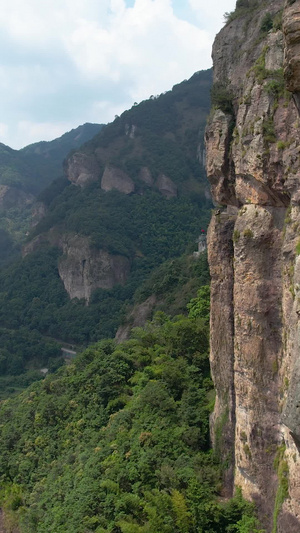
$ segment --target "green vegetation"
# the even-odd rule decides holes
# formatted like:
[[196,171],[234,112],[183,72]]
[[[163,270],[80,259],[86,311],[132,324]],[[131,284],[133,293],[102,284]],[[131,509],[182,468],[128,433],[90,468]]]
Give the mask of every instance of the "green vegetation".
[[99,184],[93,184],[83,189],[72,185],[65,188],[59,196],[49,205],[49,213],[37,226],[31,234],[30,238],[47,231],[54,226],[59,226],[59,233],[65,233],[72,232],[90,237],[92,244],[99,249],[104,249],[111,253],[124,255],[132,259],[137,252],[145,256],[151,256],[154,263],[183,252],[184,248],[183,244],[197,237],[203,224],[204,228],[208,224],[210,203],[203,196],[195,201],[186,197],[173,198],[168,200],[155,191],[145,190],[143,195],[125,195],[117,191],[104,192],[100,189]]
[[268,75],[268,71],[265,66],[265,60],[266,54],[268,50],[268,46],[264,46],[264,47],[260,55],[251,69],[251,70],[254,74],[257,80],[261,83],[263,82]]
[[247,228],[246,228],[243,233],[243,235],[246,239],[250,239],[253,238],[254,235],[251,229]]
[[37,331],[20,328],[17,330],[9,330],[4,328],[0,328],[0,376],[11,375],[19,375],[23,373],[28,361],[38,364],[38,368],[49,365],[51,361],[61,355],[61,349],[60,345],[51,339],[47,340],[42,337]]
[[149,278],[138,288],[134,296],[134,302],[139,303],[144,301],[153,294],[157,296],[157,303],[154,310],[165,312],[172,316],[181,313],[185,313],[187,304],[195,295],[199,287],[208,285],[210,280],[209,271],[206,253],[202,253],[196,260],[190,253],[167,261],[153,271]]
[[[209,217],[209,210],[204,211],[195,203],[185,198],[167,200],[151,190],[143,195],[126,196],[114,191],[106,194],[98,188],[81,189],[70,185],[70,193],[63,195],[64,200],[41,224],[51,227],[61,216],[61,225],[65,224],[69,231],[85,233],[90,237],[94,245],[106,249],[110,252],[125,255],[131,259],[131,274],[125,286],[116,286],[110,290],[99,289],[93,294],[89,307],[82,301],[74,300],[70,301],[58,273],[59,250],[45,246],[0,272],[0,325],[11,330],[22,326],[49,336],[78,344],[85,344],[106,337],[114,336],[123,314],[123,305],[128,306],[132,302],[135,291],[156,267],[164,261],[181,254],[186,250],[187,244],[198,237],[201,227],[206,227]],[[175,300],[176,284],[179,276],[186,286],[182,294],[183,303],[174,304],[174,311],[182,310],[190,297],[195,294],[198,286],[196,279],[202,269],[201,264],[184,259],[181,263],[173,263],[173,269],[177,270],[177,278],[173,272],[173,296]],[[151,282],[140,288],[140,297],[146,295],[151,289]],[[186,271],[180,272],[180,266],[187,260]],[[206,274],[206,279],[202,282],[207,284],[207,266],[203,264]],[[188,274],[192,274],[192,279],[188,280]],[[170,283],[161,279],[160,283]],[[157,286],[158,293],[163,289]]]
[[[46,187],[56,178],[62,175],[62,164],[64,159],[70,151],[88,140],[103,127],[97,124],[85,124],[65,134],[61,137],[50,142],[40,142],[26,147],[18,151],[12,149],[0,143],[0,185],[6,185],[13,188],[4,199],[0,212],[0,232],[5,232],[11,241],[10,247],[2,246],[3,242],[0,234],[0,267],[20,253],[20,247],[29,231],[32,225],[32,205],[36,195]],[[58,187],[52,186],[49,193],[53,195],[54,189],[58,194]],[[58,184],[65,183],[66,179],[59,179]]]
[[76,148],[89,140],[100,131],[103,125],[93,124],[85,124],[65,134],[59,138],[49,142],[39,142],[26,147],[21,150],[14,150],[0,143],[0,184],[16,187],[31,193],[36,194],[52,182],[53,179],[59,177],[62,173],[62,164],[64,159],[71,150]]
[[265,63],[266,55],[270,47],[265,46],[262,51],[260,55],[256,61],[254,65],[250,70],[250,72],[253,72],[258,82],[262,84],[264,89],[269,95],[273,97],[274,111],[278,105],[278,100],[284,96],[286,106],[290,98],[290,94],[285,88],[284,73],[282,68],[274,70],[270,70],[266,69]]
[[278,449],[276,455],[274,462],[274,467],[277,473],[278,477],[278,485],[275,502],[273,517],[273,528],[272,533],[277,533],[277,523],[279,514],[283,503],[285,499],[289,497],[288,486],[288,478],[289,472],[287,463],[284,459],[284,455],[286,447],[283,443]]
[[240,231],[236,229],[235,229],[233,233],[233,242],[236,243],[237,243],[240,237]]
[[3,403],[0,410],[0,478],[2,482],[2,504],[11,523],[18,522],[22,533],[79,533],[83,531],[157,533],[221,533],[232,531],[239,533],[259,533],[253,505],[244,501],[239,490],[233,500],[219,503],[217,497],[220,487],[218,462],[209,447],[209,421],[211,384],[208,359],[207,292],[203,289],[197,300],[190,303],[190,317],[179,316],[172,319],[159,312],[146,327],[134,330],[132,339],[118,346],[112,341],[101,341],[78,356],[72,364],[59,370],[56,376],[52,375],[33,385],[19,396]]
[[273,30],[273,18],[272,16],[269,12],[265,14],[261,22],[260,29],[260,31],[264,33],[268,33],[272,28]]
[[[52,242],[64,234],[77,234],[85,237],[92,248],[128,257],[131,266],[129,278],[124,286],[116,286],[110,290],[98,289],[92,295],[89,305],[76,299],[70,301],[58,273],[58,265],[63,251],[44,244],[24,258],[14,259],[20,251],[20,246],[15,247],[9,234],[24,235],[29,219],[29,210],[19,215],[15,212],[0,214],[0,228],[2,223],[3,267],[0,273],[0,327],[12,331],[22,328],[49,337],[81,346],[115,335],[117,328],[135,302],[141,302],[144,295],[151,290],[152,280],[148,279],[153,274],[156,293],[159,297],[158,310],[167,310],[171,314],[185,312],[187,302],[195,295],[199,285],[208,283],[207,265],[193,261],[188,257],[195,248],[195,242],[202,228],[206,228],[210,217],[211,202],[205,196],[207,186],[204,165],[197,160],[203,144],[203,135],[210,102],[211,70],[197,73],[166,93],[149,99],[127,111],[106,127],[80,149],[86,158],[97,159],[100,170],[110,163],[128,173],[135,182],[135,194],[126,195],[117,191],[103,192],[98,181],[84,188],[72,185],[66,178],[58,178],[40,192],[38,198],[47,207],[47,214],[28,235],[28,241],[36,237],[46,243],[50,231]],[[60,143],[39,143],[23,150],[21,156],[35,159],[38,151],[44,162],[66,147],[68,134],[60,139]],[[155,180],[162,173],[168,175],[177,185],[179,197],[167,199],[156,189]],[[140,169],[146,166],[152,174],[154,185],[149,186],[140,179]],[[24,371],[32,371],[30,360],[25,360]],[[203,281],[199,280],[203,269]],[[34,363],[33,368],[41,368]],[[159,267],[162,271],[154,272]]]
[[277,142],[277,149],[279,150],[283,150],[289,146],[291,144],[290,141],[283,141],[281,140]]
[[275,130],[273,116],[268,116],[270,117],[267,117],[263,120],[262,129],[264,140],[268,143],[272,143],[276,142],[276,135]]
[[284,93],[285,86],[282,68],[278,70],[272,72],[273,79],[267,82],[264,87],[267,93],[272,95],[277,101]]
[[229,83],[217,82],[213,84],[211,91],[211,102],[214,107],[221,110],[225,113],[233,114],[233,95],[229,87]]
[[226,24],[228,24],[234,20],[241,17],[249,15],[252,15],[253,13],[262,4],[257,0],[237,0],[235,10],[231,12],[226,12],[224,15],[224,20]]

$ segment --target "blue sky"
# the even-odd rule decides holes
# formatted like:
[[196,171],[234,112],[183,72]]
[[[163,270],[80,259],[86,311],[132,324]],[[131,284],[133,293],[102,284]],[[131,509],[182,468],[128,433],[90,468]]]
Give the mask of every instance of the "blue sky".
[[2,0],[0,14],[0,88],[1,92],[0,117],[0,141],[16,149],[40,140],[50,140],[85,122],[108,122],[134,103],[170,89],[174,84],[190,77],[194,72],[211,66],[211,48],[214,34],[222,28],[224,12],[234,10],[235,0],[42,0]]

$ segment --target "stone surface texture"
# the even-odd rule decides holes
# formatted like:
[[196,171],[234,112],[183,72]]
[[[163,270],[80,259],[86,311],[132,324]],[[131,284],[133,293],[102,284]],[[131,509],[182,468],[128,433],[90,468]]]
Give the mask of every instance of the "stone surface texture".
[[157,187],[161,194],[167,198],[170,198],[177,197],[177,188],[176,184],[172,181],[173,180],[164,174],[160,174],[157,179],[156,184]]
[[58,273],[70,298],[84,299],[88,304],[92,293],[96,288],[109,289],[118,284],[124,285],[129,275],[131,266],[129,259],[123,255],[111,254],[105,250],[97,249],[91,246],[89,238],[85,236],[74,234],[61,234],[55,227],[47,233],[39,235],[23,247],[22,253],[23,257],[38,250],[43,245],[49,245],[59,248],[63,253],[58,262]]
[[0,185],[0,209],[7,210],[13,208],[17,208],[24,207],[33,203],[35,198],[32,194],[25,192],[18,188],[12,187],[5,185]]
[[130,338],[131,329],[135,327],[141,327],[145,325],[146,321],[150,319],[154,307],[157,301],[156,295],[152,295],[143,302],[135,305],[133,309],[126,319],[125,323],[119,326],[115,338],[118,343],[122,342]]
[[[211,365],[217,394],[211,427],[213,443],[228,467],[224,476],[226,495],[230,494],[235,486],[240,486],[245,497],[257,503],[260,517],[267,533],[295,533],[300,531],[300,257],[300,170],[299,157],[300,135],[297,96],[300,89],[300,0],[286,2],[269,0],[263,3],[254,2],[251,11],[241,10],[241,15],[226,25],[217,36],[213,48],[214,80],[226,88],[232,99],[232,113],[225,112],[218,108],[212,109],[206,132],[207,170],[214,200],[223,206],[212,218],[208,234],[208,251],[212,279],[211,294]],[[262,32],[261,25],[268,12],[273,17],[274,27],[268,32]],[[288,490],[282,503],[279,498],[284,479],[288,479]],[[277,24],[283,7],[283,25]]]
[[69,158],[67,160],[65,164],[65,172],[69,181],[78,186],[84,187],[98,180],[100,176],[100,166],[95,156],[86,154],[81,152],[76,152]]
[[83,236],[75,235],[64,236],[61,244],[64,254],[60,260],[58,266],[59,274],[71,299],[75,298],[84,299],[88,302],[93,291],[98,288],[106,289],[110,289],[117,284],[125,284],[130,271],[130,262],[126,257],[119,255],[113,255],[104,250],[98,250],[90,247],[89,240]]
[[107,192],[111,190],[117,190],[122,193],[127,194],[134,193],[135,187],[133,180],[124,172],[120,169],[115,167],[110,166],[106,166],[102,177],[101,184],[101,189]]

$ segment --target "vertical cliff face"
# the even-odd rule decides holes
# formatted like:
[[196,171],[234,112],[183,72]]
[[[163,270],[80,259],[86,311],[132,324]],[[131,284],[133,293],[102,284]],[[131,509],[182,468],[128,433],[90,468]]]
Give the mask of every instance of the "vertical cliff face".
[[[217,393],[216,405],[212,420],[212,436],[215,446],[225,461],[225,488],[230,493],[235,485],[241,487],[245,496],[257,502],[260,515],[267,532],[283,533],[300,531],[300,352],[299,348],[300,284],[300,171],[299,155],[300,35],[300,1],[270,1],[250,3],[238,0],[236,13],[216,37],[213,49],[214,72],[213,107],[206,132],[207,170],[214,198],[222,207],[212,218],[208,238],[209,259],[212,279],[211,346],[211,365]],[[281,18],[283,6],[283,25]]]

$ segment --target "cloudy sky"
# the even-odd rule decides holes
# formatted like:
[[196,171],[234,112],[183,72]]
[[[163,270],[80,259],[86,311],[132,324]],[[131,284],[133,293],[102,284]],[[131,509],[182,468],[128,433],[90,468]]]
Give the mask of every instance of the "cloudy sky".
[[40,140],[50,140],[85,122],[107,123],[134,103],[170,89],[174,84],[190,77],[194,72],[211,66],[211,48],[214,35],[223,27],[223,13],[234,9],[235,0],[25,0],[1,0],[0,16],[0,142],[17,149]]

